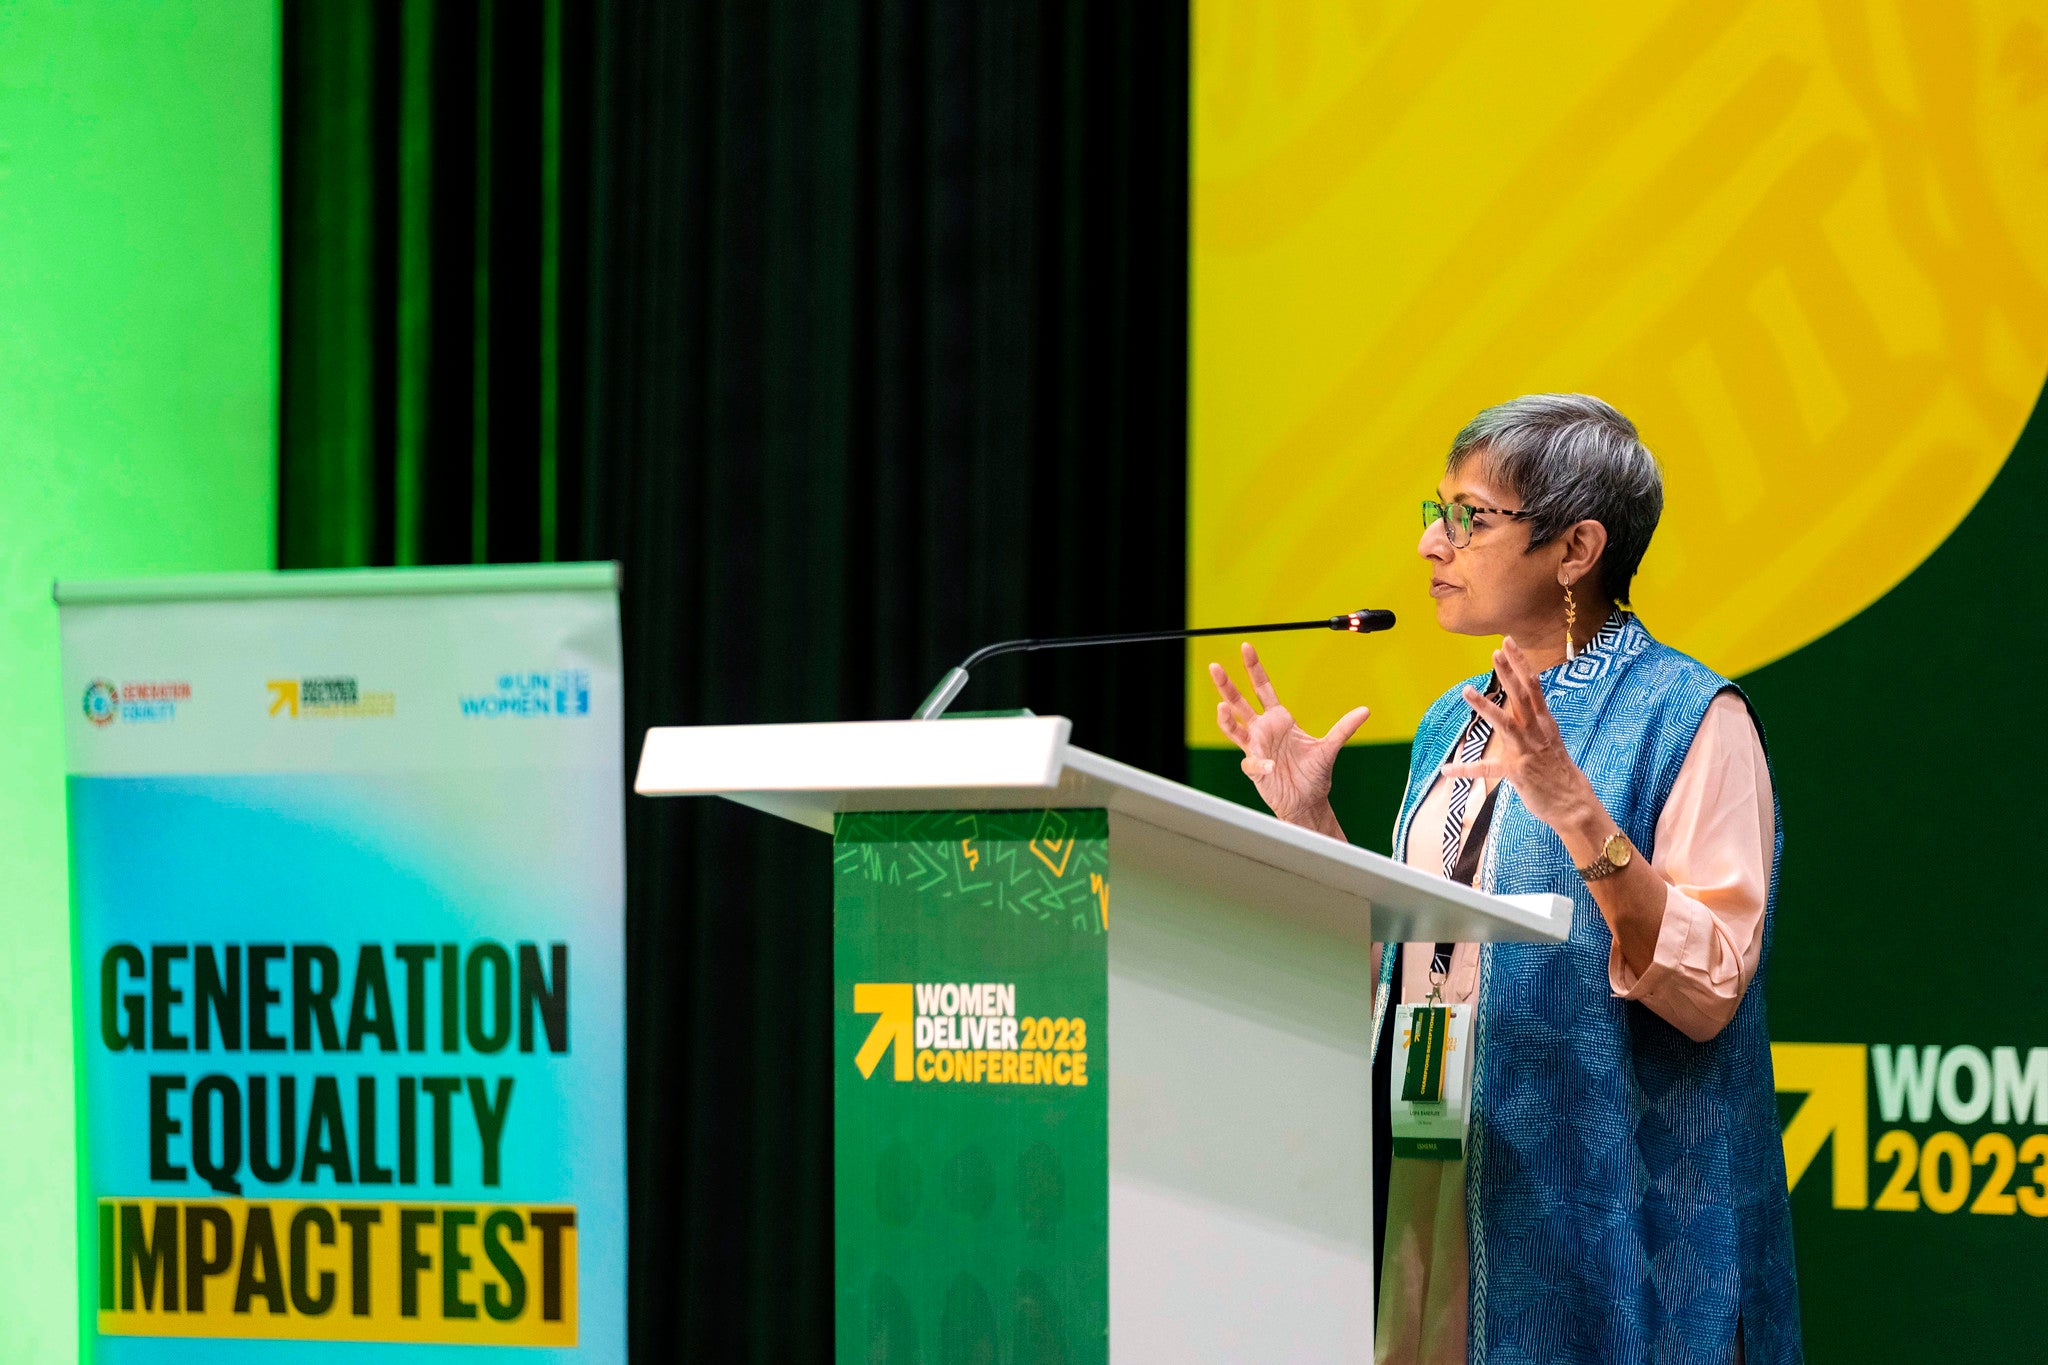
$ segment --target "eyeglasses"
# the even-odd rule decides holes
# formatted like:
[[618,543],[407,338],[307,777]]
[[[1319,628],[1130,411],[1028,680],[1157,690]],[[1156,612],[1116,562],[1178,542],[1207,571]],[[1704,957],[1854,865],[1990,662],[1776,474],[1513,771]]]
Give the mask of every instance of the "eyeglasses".
[[1450,544],[1455,548],[1463,548],[1469,545],[1473,530],[1473,517],[1478,514],[1488,514],[1523,520],[1532,515],[1527,511],[1476,507],[1462,503],[1445,503],[1433,500],[1424,500],[1421,504],[1425,530],[1439,521],[1443,521]]

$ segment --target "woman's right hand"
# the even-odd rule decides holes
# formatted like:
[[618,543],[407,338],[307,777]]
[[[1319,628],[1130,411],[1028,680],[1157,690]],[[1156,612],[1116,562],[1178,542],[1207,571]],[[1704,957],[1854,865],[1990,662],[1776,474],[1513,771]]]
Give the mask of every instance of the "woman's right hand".
[[1315,737],[1300,727],[1280,701],[1254,647],[1247,641],[1241,647],[1246,672],[1262,710],[1254,712],[1221,664],[1211,663],[1208,670],[1220,697],[1217,713],[1219,729],[1244,753],[1241,766],[1273,813],[1285,821],[1330,833],[1336,826],[1328,801],[1336,754],[1371,713],[1361,706],[1343,715],[1322,738]]

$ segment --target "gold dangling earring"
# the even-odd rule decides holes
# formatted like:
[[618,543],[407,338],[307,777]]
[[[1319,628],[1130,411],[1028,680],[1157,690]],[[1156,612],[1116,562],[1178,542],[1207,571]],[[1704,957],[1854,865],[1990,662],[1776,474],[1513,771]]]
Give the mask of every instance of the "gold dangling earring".
[[1565,583],[1565,630],[1566,634],[1565,649],[1565,658],[1568,662],[1575,658],[1576,650],[1574,635],[1576,610],[1570,583]]

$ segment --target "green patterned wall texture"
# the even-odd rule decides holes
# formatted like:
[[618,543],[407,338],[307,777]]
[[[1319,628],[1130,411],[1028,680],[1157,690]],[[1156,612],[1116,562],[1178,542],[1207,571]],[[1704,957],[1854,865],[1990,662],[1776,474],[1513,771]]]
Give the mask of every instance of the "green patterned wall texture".
[[834,847],[834,1036],[837,1359],[874,1365],[932,1361],[1088,1362],[1108,1359],[1108,1134],[1107,959],[1109,856],[1106,811],[1092,810],[874,813],[840,816]]
[[[2048,897],[2033,859],[2048,811],[2036,699],[2047,652],[2048,564],[2039,509],[2048,506],[2048,394],[2044,394],[2001,472],[1952,536],[1881,600],[1824,637],[1740,680],[1763,722],[1786,831],[1767,991],[1793,1200],[1807,1356],[1812,1365],[1951,1358],[2039,1359],[2036,1305],[2048,1300],[2048,993],[2040,990]],[[1407,745],[1353,746],[1340,757],[1335,796],[1351,839],[1384,852],[1407,768]],[[1194,784],[1252,806],[1257,801],[1232,749],[1191,751]]]

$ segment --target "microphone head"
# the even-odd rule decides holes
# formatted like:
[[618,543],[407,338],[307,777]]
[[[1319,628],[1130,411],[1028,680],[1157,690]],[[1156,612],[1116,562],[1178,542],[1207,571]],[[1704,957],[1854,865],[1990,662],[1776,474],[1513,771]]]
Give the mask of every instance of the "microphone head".
[[1353,633],[1369,633],[1391,629],[1397,620],[1391,611],[1379,609],[1361,609],[1333,619],[1330,624],[1332,629],[1343,630]]

